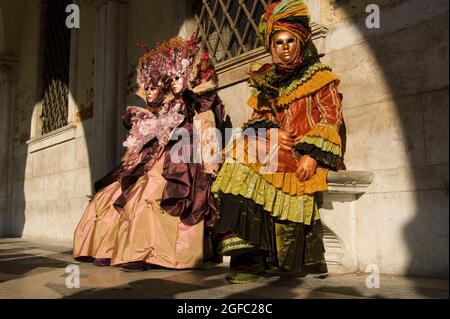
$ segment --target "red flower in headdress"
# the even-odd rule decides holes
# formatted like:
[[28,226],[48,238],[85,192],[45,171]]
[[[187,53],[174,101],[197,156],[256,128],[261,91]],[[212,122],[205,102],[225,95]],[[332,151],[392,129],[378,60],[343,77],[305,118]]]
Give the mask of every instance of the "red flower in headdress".
[[193,47],[197,46],[200,42],[200,40],[194,32],[191,37],[187,42],[188,46]]

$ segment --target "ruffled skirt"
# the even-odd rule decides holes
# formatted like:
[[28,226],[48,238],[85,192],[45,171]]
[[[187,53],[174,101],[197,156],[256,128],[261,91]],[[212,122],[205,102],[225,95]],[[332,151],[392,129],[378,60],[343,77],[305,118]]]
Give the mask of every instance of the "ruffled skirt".
[[324,254],[324,247],[321,234],[321,226],[319,214],[314,194],[292,195],[276,187],[249,167],[234,160],[228,159],[212,187],[214,193],[218,201],[220,214],[215,226],[216,235],[224,238],[220,244],[221,250],[232,256],[232,264],[238,259],[246,260],[238,255],[255,254],[255,249],[260,251],[265,257],[268,265],[284,271],[295,272],[301,271],[304,265],[317,265],[323,269],[325,265]]
[[122,194],[120,182],[114,182],[97,192],[85,211],[77,228],[74,235],[73,255],[76,260],[101,259],[111,259],[111,265],[118,265],[130,262],[139,261],[174,269],[182,269],[195,268],[201,266],[205,257],[209,257],[211,249],[209,239],[205,231],[205,221],[201,218],[195,225],[188,225],[182,221],[180,217],[170,215],[160,207],[163,191],[167,183],[166,179],[162,175],[164,163],[164,156],[161,156],[152,169],[147,172],[135,183],[127,194],[125,204],[120,213],[114,205]]

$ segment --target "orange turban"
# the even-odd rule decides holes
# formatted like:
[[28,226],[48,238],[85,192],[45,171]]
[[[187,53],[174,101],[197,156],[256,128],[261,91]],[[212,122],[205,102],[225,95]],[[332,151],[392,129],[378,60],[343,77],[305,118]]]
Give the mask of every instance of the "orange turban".
[[266,49],[270,50],[272,35],[278,31],[287,31],[293,34],[297,38],[298,38],[303,48],[309,40],[311,36],[310,19],[308,9],[303,0],[281,0],[283,1],[273,3],[267,6],[265,13],[262,17],[259,26],[259,36],[261,41],[266,48]]

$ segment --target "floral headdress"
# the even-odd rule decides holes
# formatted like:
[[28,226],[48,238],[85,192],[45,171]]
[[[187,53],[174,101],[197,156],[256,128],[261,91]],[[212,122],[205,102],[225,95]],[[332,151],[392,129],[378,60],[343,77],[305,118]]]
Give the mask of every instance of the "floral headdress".
[[150,50],[147,46],[143,44],[139,44],[140,47],[146,50],[143,56],[139,58],[136,70],[136,80],[138,87],[138,91],[137,95],[142,97],[146,96],[144,94],[145,90],[152,86],[156,86],[163,90],[167,90],[168,79],[169,79],[165,71],[165,67],[167,63],[167,59],[165,56],[154,50]]
[[217,85],[217,76],[207,51],[203,50],[200,46],[201,41],[194,33],[188,41],[178,37],[173,38],[165,42],[159,44],[157,50],[158,54],[165,56],[165,73],[168,78],[175,76],[183,77],[188,80],[188,88],[195,93],[201,93],[209,89],[214,89]]

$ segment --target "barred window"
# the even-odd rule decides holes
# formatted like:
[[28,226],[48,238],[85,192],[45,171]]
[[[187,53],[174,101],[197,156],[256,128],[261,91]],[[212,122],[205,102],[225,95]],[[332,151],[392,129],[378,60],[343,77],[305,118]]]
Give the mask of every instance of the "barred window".
[[209,51],[215,63],[222,62],[259,47],[260,45],[257,34],[259,21],[264,12],[267,5],[273,2],[272,0],[202,0],[202,5],[200,10],[195,16],[197,24],[197,34],[202,38],[204,47]]
[[42,108],[41,118],[42,120],[42,134],[48,133],[67,125],[68,121],[69,68],[70,56],[70,47],[71,31],[65,26],[65,8],[72,2],[69,0],[47,0],[42,2],[43,26],[43,85]]

